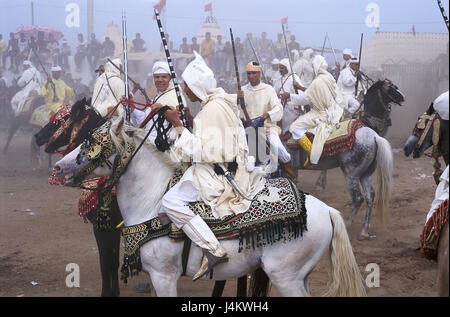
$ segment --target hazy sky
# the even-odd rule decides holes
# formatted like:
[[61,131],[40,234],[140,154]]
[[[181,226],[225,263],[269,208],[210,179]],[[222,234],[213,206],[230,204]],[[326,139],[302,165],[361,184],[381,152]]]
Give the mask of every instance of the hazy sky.
[[[365,43],[376,31],[376,27],[366,24],[367,16],[376,14],[374,7],[379,8],[379,31],[411,32],[414,23],[416,32],[434,32],[443,33],[447,31],[436,1],[432,0],[287,0],[168,0],[163,16],[166,29],[177,48],[183,36],[190,38],[196,35],[208,13],[204,12],[204,6],[212,1],[213,13],[226,36],[231,26],[235,36],[245,37],[245,33],[251,32],[258,37],[264,30],[272,40],[281,32],[281,18],[288,16],[288,29],[295,35],[302,46],[312,46],[321,47],[326,33],[328,33],[334,47],[340,49],[348,47],[357,51],[359,47],[360,34],[364,33]],[[128,33],[129,39],[133,39],[136,32],[140,32],[150,49],[159,49],[160,40],[155,21],[153,19],[153,6],[158,0],[94,0],[94,31],[100,39],[108,24],[114,21],[120,28],[122,9],[126,8]],[[87,33],[86,0],[33,0],[35,24],[53,27],[64,32],[69,41],[75,43],[77,33]],[[6,40],[10,31],[14,31],[18,26],[31,24],[31,0],[0,0],[0,32]],[[68,28],[66,24],[66,6],[72,3],[78,4],[80,11],[80,26]],[[448,15],[449,0],[442,1]],[[372,25],[377,21],[372,19]]]

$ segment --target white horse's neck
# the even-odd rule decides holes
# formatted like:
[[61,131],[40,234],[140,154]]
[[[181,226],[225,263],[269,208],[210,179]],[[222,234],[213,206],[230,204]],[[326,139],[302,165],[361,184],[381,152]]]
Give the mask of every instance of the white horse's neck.
[[[167,155],[158,151],[153,145],[146,143],[137,153],[131,162],[126,171],[121,177],[117,186],[117,196],[118,202],[125,226],[136,225],[144,222],[157,216],[161,209],[161,200],[166,190],[168,183],[173,175],[175,170],[175,166]],[[142,141],[139,137],[136,141],[137,145]]]

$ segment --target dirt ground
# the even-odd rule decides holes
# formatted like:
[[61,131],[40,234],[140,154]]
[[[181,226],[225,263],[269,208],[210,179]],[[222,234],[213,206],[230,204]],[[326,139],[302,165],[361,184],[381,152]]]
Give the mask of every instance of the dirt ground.
[[[29,156],[30,132],[22,131],[14,138],[8,153],[0,155],[0,296],[17,297],[57,297],[99,296],[101,292],[101,281],[98,259],[98,252],[91,225],[84,223],[77,213],[79,189],[47,185],[48,169],[31,168]],[[413,296],[426,297],[435,296],[435,283],[436,263],[418,257],[419,238],[436,186],[431,176],[433,171],[431,159],[425,158],[416,160],[404,157],[401,150],[404,140],[391,140],[395,159],[394,189],[390,207],[390,219],[386,229],[381,228],[374,215],[372,223],[372,232],[377,236],[369,241],[358,241],[356,237],[361,228],[366,209],[361,209],[349,233],[356,258],[365,279],[369,275],[365,267],[371,263],[378,264],[380,271],[379,287],[366,288],[371,297]],[[322,192],[315,191],[314,184],[319,172],[300,172],[300,189],[312,194],[342,212],[345,218],[351,210],[351,199],[345,188],[345,181],[340,169],[329,171],[327,189]],[[178,287],[180,296],[209,296],[213,286],[213,281],[198,281],[194,283],[188,278],[181,278]],[[327,254],[317,266],[310,278],[312,296],[318,296],[326,290],[329,266]],[[138,294],[133,291],[133,285],[148,281],[148,274],[142,273],[126,285],[121,282],[121,296],[155,296],[154,291],[150,294]],[[71,263],[79,264],[80,271],[80,287],[70,288],[66,287],[66,266]],[[230,280],[225,289],[224,296],[235,296],[236,282]],[[6,136],[4,130],[0,130],[0,146],[4,144]],[[278,296],[277,291],[272,287],[271,296]]]

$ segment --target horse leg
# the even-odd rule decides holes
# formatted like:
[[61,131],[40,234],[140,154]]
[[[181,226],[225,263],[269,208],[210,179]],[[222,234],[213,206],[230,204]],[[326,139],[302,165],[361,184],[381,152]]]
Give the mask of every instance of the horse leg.
[[360,179],[365,195],[366,207],[367,207],[366,214],[364,222],[363,227],[358,237],[359,240],[369,239],[375,237],[375,235],[370,235],[369,231],[370,227],[370,223],[373,204],[375,192],[371,184],[371,175],[365,173]]
[[34,166],[36,162],[39,168],[41,167],[40,156],[40,148],[36,143],[34,139],[34,137],[32,137],[30,145],[30,161],[33,167]]
[[321,191],[325,190],[326,186],[327,171],[326,170],[322,170],[317,180],[315,185],[316,189],[316,190]]
[[212,292],[211,297],[221,297],[223,293],[224,288],[226,283],[226,280],[222,280],[220,281],[216,281],[214,285],[213,291]]
[[109,297],[118,296],[115,294],[113,294],[111,282],[111,265],[111,256],[113,252],[111,248],[111,232],[103,232],[96,230],[95,225],[94,226],[94,233],[96,240],[98,248],[99,253],[100,267],[102,279],[102,288],[101,297]]
[[15,117],[11,122],[11,123],[8,130],[8,134],[7,141],[3,149],[3,153],[6,153],[10,143],[15,133],[16,133],[20,126],[20,120],[18,120],[18,117]]
[[437,262],[437,288],[438,296],[443,297],[449,297],[449,225],[448,221],[442,230],[441,229],[440,238],[438,244],[438,248],[437,253],[438,251]]
[[346,182],[347,188],[351,196],[352,200],[352,210],[349,216],[346,221],[346,225],[349,227],[352,225],[354,218],[356,215],[364,200],[360,190],[359,182],[358,178],[353,176],[347,175],[346,178]]

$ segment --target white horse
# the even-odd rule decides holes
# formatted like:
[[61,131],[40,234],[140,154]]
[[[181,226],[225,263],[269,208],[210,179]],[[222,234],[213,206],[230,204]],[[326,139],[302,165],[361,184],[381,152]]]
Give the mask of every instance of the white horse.
[[[331,266],[331,281],[325,296],[366,296],[362,277],[354,256],[343,219],[338,211],[310,195],[306,195],[305,205],[307,210],[307,229],[302,236],[284,243],[280,242],[255,248],[244,249],[239,253],[239,239],[221,240],[223,247],[227,250],[229,261],[215,266],[212,279],[217,280],[225,280],[234,279],[255,271],[258,267],[262,267],[281,296],[310,296],[308,277],[329,247],[330,248]],[[161,206],[161,200],[168,184],[179,164],[172,162],[167,154],[158,151],[154,144],[154,139],[150,136],[135,156],[117,184],[117,199],[126,226],[140,224],[158,216]],[[177,281],[182,273],[182,259],[183,243],[165,236],[151,240],[140,247],[140,254],[143,270],[148,272],[157,296],[177,296]],[[55,164],[55,170],[58,176],[65,177],[69,184],[89,162],[85,153],[79,147]],[[190,250],[186,273],[187,276],[192,276],[199,270],[203,250],[193,245]],[[144,131],[124,125],[124,129],[113,125],[109,133],[115,140],[118,134],[125,136],[123,129],[134,131],[134,139],[138,145],[144,138]],[[94,172],[98,177],[112,172],[106,167],[99,167]]]

